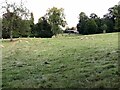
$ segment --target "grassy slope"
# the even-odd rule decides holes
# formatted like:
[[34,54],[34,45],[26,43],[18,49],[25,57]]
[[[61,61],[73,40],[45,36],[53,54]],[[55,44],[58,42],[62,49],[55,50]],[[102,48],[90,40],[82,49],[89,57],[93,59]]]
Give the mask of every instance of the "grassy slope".
[[51,87],[52,88],[65,88],[72,87],[81,88],[88,87],[86,88],[97,87],[102,87],[100,88],[109,87],[119,87],[118,84],[119,80],[117,68],[118,68],[117,64],[118,56],[118,33],[114,33],[112,34],[91,35],[87,36],[66,36],[56,38],[48,39],[39,39],[35,38],[29,39],[31,38],[25,39],[19,39],[16,41],[12,42],[4,41],[3,39],[3,64],[2,62],[3,68],[3,87],[10,87],[31,88],[29,87],[36,88],[47,87],[47,88]]

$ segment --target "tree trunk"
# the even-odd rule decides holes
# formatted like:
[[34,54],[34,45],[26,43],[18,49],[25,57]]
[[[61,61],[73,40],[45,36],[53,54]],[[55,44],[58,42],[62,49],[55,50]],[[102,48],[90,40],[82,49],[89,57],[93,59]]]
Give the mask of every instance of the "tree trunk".
[[10,23],[10,41],[13,41],[13,17]]
[[10,41],[13,41],[12,29],[10,32]]
[[106,33],[106,30],[103,30],[103,33]]

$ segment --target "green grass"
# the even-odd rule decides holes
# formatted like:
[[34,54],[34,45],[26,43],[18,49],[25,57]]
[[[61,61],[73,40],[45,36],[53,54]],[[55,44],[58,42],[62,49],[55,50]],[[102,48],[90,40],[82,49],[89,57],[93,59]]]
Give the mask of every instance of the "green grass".
[[86,36],[78,35],[77,36],[73,35],[67,36],[68,35],[61,36],[54,38],[49,39],[33,38],[23,38],[15,39],[15,41],[11,42],[7,40],[3,40],[2,46],[3,50],[2,49],[3,53],[2,65],[3,69],[2,72],[3,84],[3,88],[118,88],[120,80],[117,62],[118,64],[118,33],[111,33],[113,34],[108,34],[90,35]]

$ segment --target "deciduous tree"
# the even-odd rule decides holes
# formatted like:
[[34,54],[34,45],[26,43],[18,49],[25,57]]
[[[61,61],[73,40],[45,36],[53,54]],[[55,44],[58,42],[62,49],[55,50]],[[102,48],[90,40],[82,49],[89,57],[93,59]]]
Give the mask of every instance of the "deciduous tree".
[[77,25],[77,29],[80,34],[87,34],[88,33],[87,28],[86,24],[87,26],[88,16],[83,12],[82,11],[79,15],[79,23]]
[[[9,32],[10,39],[12,42],[13,38],[13,31],[17,30],[19,28],[19,24],[20,24],[22,19],[28,19],[29,14],[29,10],[25,7],[23,6],[23,2],[21,1],[20,5],[16,5],[16,3],[9,4],[7,0],[5,1],[6,5],[1,7],[3,8],[5,12],[3,14],[3,30],[6,30],[7,32],[8,34]],[[4,32],[6,31],[2,31]]]
[[46,38],[51,38],[53,35],[53,33],[51,29],[51,25],[50,25],[45,17],[41,17],[40,19],[39,17],[38,23],[33,26],[33,30],[31,31],[33,31],[33,35],[37,37]]
[[56,36],[56,35],[60,33],[62,29],[61,28],[61,27],[65,27],[66,23],[65,19],[64,10],[63,8],[57,9],[59,8],[54,7],[49,9],[48,8],[46,16],[49,22],[52,27],[53,34]]

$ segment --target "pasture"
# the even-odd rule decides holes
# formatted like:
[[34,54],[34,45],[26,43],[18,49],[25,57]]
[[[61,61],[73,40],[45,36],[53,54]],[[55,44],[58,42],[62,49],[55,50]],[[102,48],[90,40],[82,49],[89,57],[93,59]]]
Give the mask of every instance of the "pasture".
[[120,79],[118,69],[118,33],[107,33],[109,34],[89,35],[75,35],[66,35],[50,38],[18,38],[11,42],[7,40],[3,40],[1,45],[2,51],[2,80],[3,82],[2,87],[5,88],[118,88],[119,86]]

